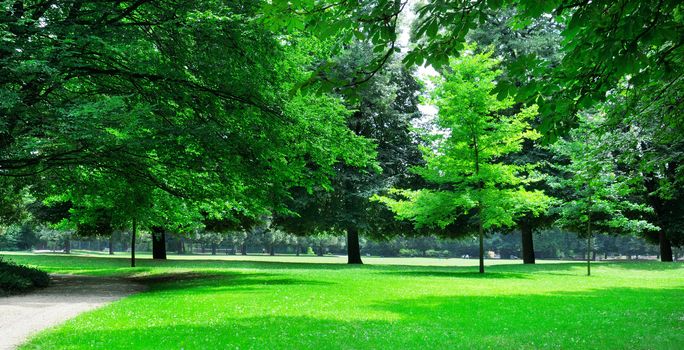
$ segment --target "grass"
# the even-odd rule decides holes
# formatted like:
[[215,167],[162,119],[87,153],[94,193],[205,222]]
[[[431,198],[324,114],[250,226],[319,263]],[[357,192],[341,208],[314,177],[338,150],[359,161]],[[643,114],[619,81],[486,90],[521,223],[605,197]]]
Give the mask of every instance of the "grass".
[[[684,265],[680,263],[638,262],[596,263],[590,277],[584,276],[585,265],[578,263],[551,263],[532,266],[506,263],[489,267],[486,275],[479,275],[472,266],[369,265],[349,267],[342,264],[318,264],[295,262],[288,256],[288,262],[259,261],[211,260],[207,257],[157,262],[142,258],[135,270],[127,267],[128,261],[119,257],[6,254],[6,258],[54,272],[128,276],[150,285],[149,290],[79,316],[58,327],[38,334],[20,349],[131,349],[228,349],[235,348],[274,349],[280,348],[333,349],[425,349],[463,348],[468,349],[514,348],[531,349],[547,348],[674,349],[684,344]],[[449,265],[471,265],[472,261],[449,259]],[[410,258],[388,262],[416,264]],[[379,259],[374,263],[387,263]]]

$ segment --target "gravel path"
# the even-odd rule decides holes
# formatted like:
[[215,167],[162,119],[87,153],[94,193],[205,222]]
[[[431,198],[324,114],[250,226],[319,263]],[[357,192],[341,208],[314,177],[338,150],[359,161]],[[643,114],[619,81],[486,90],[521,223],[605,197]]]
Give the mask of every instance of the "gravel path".
[[36,332],[59,324],[81,313],[98,307],[144,289],[142,285],[122,278],[118,278],[65,275],[52,275],[52,284],[48,287],[28,294],[6,297],[0,297],[0,350],[13,349],[22,343],[31,335]]

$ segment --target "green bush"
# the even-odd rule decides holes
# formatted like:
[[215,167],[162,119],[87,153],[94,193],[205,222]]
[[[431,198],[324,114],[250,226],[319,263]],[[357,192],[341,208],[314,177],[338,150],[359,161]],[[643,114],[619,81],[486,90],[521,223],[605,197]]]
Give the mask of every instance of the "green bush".
[[50,279],[47,273],[38,269],[20,265],[7,261],[5,261],[0,258],[0,295],[6,295],[24,292],[32,289],[49,285]]
[[428,257],[438,257],[442,258],[450,256],[449,255],[449,251],[447,250],[427,250],[424,254]]
[[399,251],[399,255],[402,257],[412,257],[419,256],[420,254],[420,252],[418,250],[414,249],[400,249]]

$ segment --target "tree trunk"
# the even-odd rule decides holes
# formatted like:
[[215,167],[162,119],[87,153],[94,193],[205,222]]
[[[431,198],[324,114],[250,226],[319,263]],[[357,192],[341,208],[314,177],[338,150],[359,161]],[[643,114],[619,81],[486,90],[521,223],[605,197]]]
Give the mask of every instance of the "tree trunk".
[[485,273],[484,260],[484,235],[482,221],[481,214],[478,220],[479,249],[479,273]]
[[247,248],[246,243],[243,243],[241,247],[241,255],[246,256],[247,254]]
[[65,238],[64,247],[64,253],[69,254],[70,254],[71,249],[71,245],[70,238]]
[[[479,273],[483,274],[485,273],[484,262],[484,239],[482,211],[481,202],[478,202],[478,225],[479,247]],[[475,135],[473,138],[474,158],[475,172],[475,176],[479,177],[479,150],[478,139]],[[483,186],[481,179],[478,184],[478,194],[482,192]]]
[[114,255],[114,237],[113,235],[114,234],[110,235],[108,244],[109,248],[109,255]]
[[298,243],[295,248],[296,250],[296,256],[300,256],[301,247]]
[[183,241],[182,237],[179,237],[178,240],[177,249],[177,253],[178,255],[182,255],[183,253]]
[[535,264],[535,257],[533,241],[533,231],[530,225],[524,221],[519,224],[519,228],[521,232],[521,240],[523,263],[526,264]]
[[271,244],[269,247],[269,254],[270,256],[274,256],[275,254],[275,244]]
[[659,240],[660,256],[661,262],[673,262],[673,255],[672,250],[671,243],[669,239],[666,235],[662,228],[659,232]]
[[586,256],[587,262],[587,276],[591,276],[591,255],[592,249],[591,236],[592,238],[591,231],[591,221],[589,218],[587,225],[587,252]]
[[167,260],[165,229],[159,226],[155,226],[151,228],[152,234],[152,245],[153,259],[158,260]]
[[134,218],[133,220],[131,236],[131,267],[135,267],[136,263],[135,258],[135,245],[136,241],[137,225],[137,219]]
[[217,247],[216,243],[211,243],[211,253],[212,255],[216,255],[217,253]]
[[347,229],[347,246],[348,260],[348,264],[363,264],[361,257],[359,239],[358,231],[356,227],[352,227]]

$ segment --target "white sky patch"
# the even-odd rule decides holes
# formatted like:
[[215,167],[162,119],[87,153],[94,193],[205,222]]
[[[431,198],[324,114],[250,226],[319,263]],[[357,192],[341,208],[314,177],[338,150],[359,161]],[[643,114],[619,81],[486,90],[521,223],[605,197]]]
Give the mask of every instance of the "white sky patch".
[[[410,42],[410,29],[411,25],[416,18],[414,10],[418,0],[409,0],[399,19],[399,26],[398,45],[401,49],[401,53],[405,53],[409,50]],[[438,112],[436,106],[429,104],[420,104],[418,107],[423,116],[414,121],[414,127],[429,128]],[[435,85],[429,79],[440,74],[430,65],[425,66],[419,66],[413,75],[424,84],[426,88],[425,94],[429,94]]]

